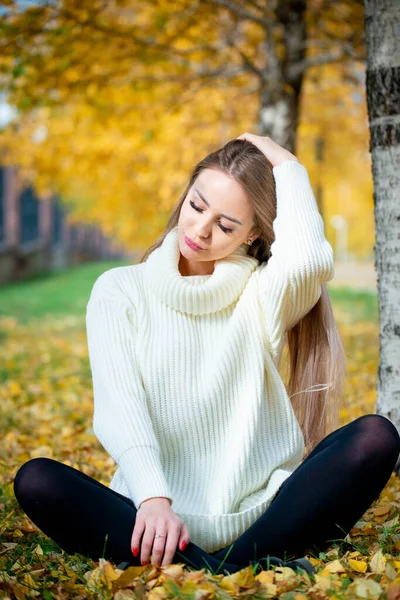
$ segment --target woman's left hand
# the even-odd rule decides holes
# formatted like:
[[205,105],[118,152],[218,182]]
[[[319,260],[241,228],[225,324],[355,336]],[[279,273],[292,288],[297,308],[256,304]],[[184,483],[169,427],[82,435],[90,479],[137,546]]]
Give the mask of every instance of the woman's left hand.
[[300,162],[297,157],[274,141],[269,136],[264,137],[249,133],[246,132],[238,137],[237,139],[247,140],[259,148],[271,163],[273,167],[278,166],[286,160],[291,160]]

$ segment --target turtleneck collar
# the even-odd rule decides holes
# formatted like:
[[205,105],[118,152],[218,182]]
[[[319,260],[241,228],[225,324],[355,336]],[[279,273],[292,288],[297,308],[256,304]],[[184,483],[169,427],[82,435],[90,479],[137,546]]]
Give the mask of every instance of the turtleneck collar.
[[176,225],[165,237],[162,244],[151,253],[145,262],[145,275],[149,286],[161,302],[178,311],[193,315],[209,314],[221,310],[235,302],[243,290],[251,274],[259,263],[257,259],[247,254],[247,245],[243,244],[228,256],[214,262],[214,272],[208,275],[188,276],[182,276],[179,271],[180,250],[178,240],[178,226]]

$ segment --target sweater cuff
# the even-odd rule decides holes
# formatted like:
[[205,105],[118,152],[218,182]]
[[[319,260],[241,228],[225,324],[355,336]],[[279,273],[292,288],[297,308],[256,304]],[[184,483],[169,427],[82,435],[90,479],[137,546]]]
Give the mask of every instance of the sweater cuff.
[[173,499],[167,482],[163,473],[159,459],[157,450],[148,446],[141,446],[128,449],[119,459],[118,463],[121,469],[123,478],[128,488],[130,497],[138,510],[141,502],[149,498],[162,496],[169,498],[172,504]]
[[303,213],[308,210],[318,213],[318,206],[315,199],[307,169],[300,163],[296,161],[288,159],[279,165],[272,168],[275,181],[277,201],[277,216],[284,214]]

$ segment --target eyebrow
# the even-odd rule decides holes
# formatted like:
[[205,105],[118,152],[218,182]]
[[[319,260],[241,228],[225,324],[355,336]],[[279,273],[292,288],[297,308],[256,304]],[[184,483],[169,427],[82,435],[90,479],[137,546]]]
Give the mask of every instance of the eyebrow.
[[[227,215],[221,213],[221,216],[227,219],[240,225],[242,225],[244,224],[240,221]],[[210,206],[210,204],[209,203],[200,191],[196,188],[194,188],[194,190],[206,204],[209,208]]]

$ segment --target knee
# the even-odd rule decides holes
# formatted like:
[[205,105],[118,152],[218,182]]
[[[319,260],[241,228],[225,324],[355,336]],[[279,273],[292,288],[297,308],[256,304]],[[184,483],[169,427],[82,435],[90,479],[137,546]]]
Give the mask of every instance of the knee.
[[20,467],[16,474],[14,481],[14,494],[21,506],[30,500],[37,500],[42,497],[48,489],[55,461],[44,457],[40,457],[29,460]]
[[360,460],[376,460],[385,459],[397,461],[400,451],[400,437],[396,427],[388,418],[378,414],[368,414],[360,417],[351,423],[354,438],[353,445],[353,450]]

